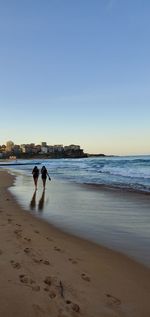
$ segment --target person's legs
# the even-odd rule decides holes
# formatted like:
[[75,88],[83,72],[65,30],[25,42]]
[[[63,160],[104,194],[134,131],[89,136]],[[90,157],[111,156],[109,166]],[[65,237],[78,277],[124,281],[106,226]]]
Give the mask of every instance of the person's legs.
[[37,184],[38,178],[36,178],[38,177],[34,178],[35,189],[37,189]]
[[43,184],[43,188],[45,189],[46,182],[46,178],[42,178]]

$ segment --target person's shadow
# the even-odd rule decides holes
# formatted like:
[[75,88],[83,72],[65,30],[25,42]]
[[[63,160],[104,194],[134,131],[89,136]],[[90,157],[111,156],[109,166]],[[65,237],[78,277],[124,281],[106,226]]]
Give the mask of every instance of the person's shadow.
[[35,209],[36,205],[36,190],[35,190],[32,197],[30,204],[30,207],[33,211]]
[[43,190],[42,195],[40,199],[38,204],[38,208],[39,212],[43,210],[44,206],[45,198],[45,190]]

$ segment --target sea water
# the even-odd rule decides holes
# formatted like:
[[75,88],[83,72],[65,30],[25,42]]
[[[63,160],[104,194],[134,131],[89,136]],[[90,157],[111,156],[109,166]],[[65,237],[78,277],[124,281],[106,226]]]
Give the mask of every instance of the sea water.
[[[137,191],[146,193],[150,193],[150,156],[126,156],[124,157],[100,157],[77,159],[60,159],[38,160],[42,164],[46,165],[47,169],[49,170],[50,174],[56,178],[70,181],[82,184],[94,184],[121,189],[126,189],[132,191]],[[17,169],[23,170],[30,174],[32,166],[16,166],[16,170]]]
[[150,156],[140,156],[136,157],[122,157],[100,158],[70,159],[48,160],[40,161],[41,165],[46,165],[52,179],[51,183],[47,182],[47,189],[43,194],[42,183],[39,179],[39,187],[36,195],[34,191],[33,181],[31,172],[34,165],[10,167],[10,170],[18,176],[15,183],[11,190],[23,207],[39,217],[43,218],[66,231],[77,235],[124,253],[149,266],[150,266],[150,191]]

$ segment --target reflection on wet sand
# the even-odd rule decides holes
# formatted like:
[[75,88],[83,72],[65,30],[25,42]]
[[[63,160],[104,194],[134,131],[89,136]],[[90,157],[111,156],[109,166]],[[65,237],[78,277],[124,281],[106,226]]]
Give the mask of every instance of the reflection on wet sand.
[[43,190],[42,195],[39,201],[38,206],[38,210],[41,211],[43,210],[45,198],[45,190]]
[[30,207],[32,210],[35,209],[36,205],[36,190],[35,190],[32,197],[30,204]]

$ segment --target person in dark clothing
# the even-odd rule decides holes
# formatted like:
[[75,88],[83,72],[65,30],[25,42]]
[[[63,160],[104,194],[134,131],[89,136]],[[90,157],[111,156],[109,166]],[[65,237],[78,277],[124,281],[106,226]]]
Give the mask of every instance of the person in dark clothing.
[[37,190],[37,185],[39,174],[39,168],[38,170],[37,166],[35,166],[32,171],[32,173],[34,181],[35,186],[35,190]]
[[41,175],[43,183],[43,187],[45,190],[45,188],[46,183],[47,175],[50,181],[51,179],[45,166],[43,166],[41,170]]

